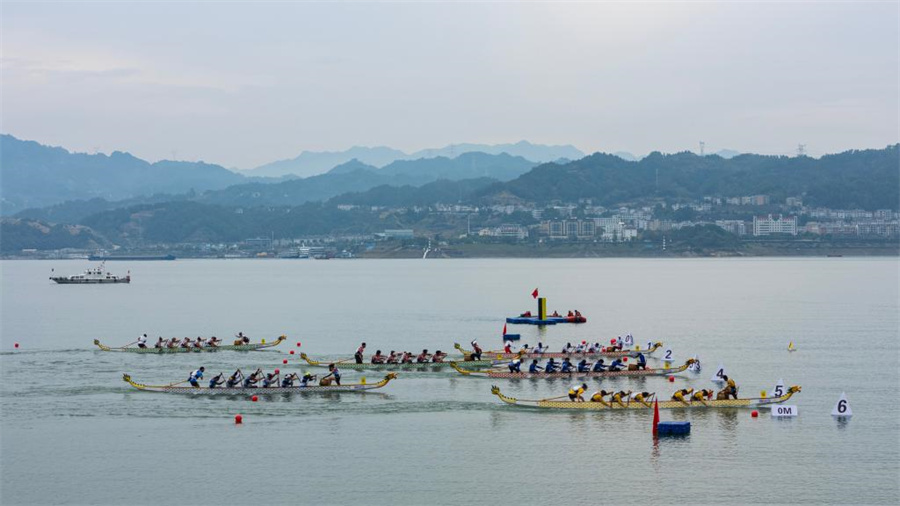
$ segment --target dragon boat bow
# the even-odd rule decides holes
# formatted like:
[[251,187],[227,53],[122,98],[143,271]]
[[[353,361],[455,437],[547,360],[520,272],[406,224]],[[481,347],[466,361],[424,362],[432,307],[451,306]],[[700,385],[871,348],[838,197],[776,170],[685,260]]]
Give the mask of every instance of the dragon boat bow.
[[483,371],[476,371],[460,367],[459,363],[451,362],[450,364],[455,370],[464,375],[482,377],[506,379],[530,379],[553,378],[593,378],[628,377],[666,376],[680,373],[686,371],[696,360],[688,359],[683,365],[677,368],[649,368],[632,370],[626,369],[614,371],[592,372],[559,372],[547,373],[511,372],[498,369]]
[[[632,400],[625,402],[595,402],[591,401],[581,402],[553,399],[527,400],[519,399],[503,395],[498,386],[492,386],[491,392],[506,404],[523,407],[548,409],[602,411],[623,410],[653,410],[653,402]],[[763,408],[782,403],[791,398],[793,394],[801,392],[801,387],[796,385],[789,388],[785,394],[778,397],[696,401],[686,402],[671,400],[659,401],[659,409],[694,409],[717,408]]]
[[[326,368],[331,364],[335,364],[339,369],[350,370],[368,370],[391,371],[439,371],[452,367],[450,362],[405,363],[382,363],[378,364],[366,363],[358,364],[354,362],[340,361],[322,361],[314,360],[304,353],[300,353],[300,358],[304,360],[309,366]],[[497,363],[492,360],[464,361],[463,363],[470,367],[477,368],[489,367]],[[352,361],[354,359],[344,359]]]
[[165,347],[160,348],[152,347],[143,348],[127,346],[123,347],[110,347],[102,344],[98,339],[94,339],[93,343],[103,351],[118,352],[125,352],[155,354],[181,353],[200,352],[213,352],[229,350],[232,351],[253,351],[260,350],[277,346],[286,339],[286,335],[281,335],[274,342],[266,343],[264,342],[239,345],[226,345],[208,346],[185,348],[180,346],[171,348]]
[[129,374],[123,374],[123,380],[138,390],[156,392],[202,395],[228,395],[251,394],[297,393],[314,392],[357,392],[378,389],[383,387],[396,377],[396,373],[388,373],[383,379],[375,383],[369,383],[365,382],[323,386],[318,385],[283,387],[218,387],[214,388],[202,387],[181,386],[184,382],[168,385],[147,385],[133,381]]
[[[483,351],[481,356],[495,358],[499,360],[519,358],[589,358],[609,358],[636,357],[640,352],[649,357],[655,351],[663,346],[663,342],[655,342],[651,348],[644,350],[637,349],[633,350],[624,350],[574,353],[554,352],[548,352],[536,354],[522,350],[516,353],[507,353],[502,350]],[[474,351],[465,349],[458,343],[454,343],[454,348],[460,351],[467,361],[472,355]]]

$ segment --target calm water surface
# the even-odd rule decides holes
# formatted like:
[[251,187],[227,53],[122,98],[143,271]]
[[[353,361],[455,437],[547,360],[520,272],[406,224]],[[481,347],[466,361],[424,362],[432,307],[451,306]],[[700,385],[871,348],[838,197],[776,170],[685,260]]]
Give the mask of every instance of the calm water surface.
[[[109,271],[132,271],[133,283],[127,286],[62,286],[49,282],[50,269],[73,274],[89,266],[85,261],[1,262],[0,345],[0,503],[5,504],[363,504],[554,503],[896,503],[900,498],[900,372],[897,259],[827,259],[330,261],[188,261],[108,264]],[[631,331],[640,342],[662,339],[680,361],[698,353],[706,367],[702,373],[669,383],[660,378],[593,381],[591,387],[652,390],[667,396],[685,385],[707,389],[715,365],[723,363],[747,396],[772,388],[778,379],[804,388],[793,400],[801,414],[794,419],[751,418],[748,410],[663,411],[661,418],[692,421],[690,437],[652,442],[650,413],[565,413],[524,410],[502,405],[490,392],[491,381],[445,373],[405,374],[384,389],[370,393],[261,398],[199,398],[134,391],[120,379],[125,371],[146,384],[174,383],[202,364],[211,372],[256,368],[304,370],[290,348],[325,357],[349,356],[361,340],[372,349],[451,350],[453,343],[479,338],[481,344],[499,348],[503,317],[535,308],[530,293],[537,285],[553,310],[580,309],[589,323],[551,327],[509,326],[531,345],[540,340],[558,349],[567,341],[604,340]],[[145,331],[151,336],[230,336],[239,331],[258,339],[288,334],[288,342],[268,352],[149,356],[96,352],[92,339],[123,345]],[[496,381],[507,393],[524,399],[564,395],[569,381]],[[846,391],[855,415],[848,423],[836,422],[829,413],[842,391]],[[344,372],[348,380],[381,375]],[[242,427],[232,424],[237,412],[245,417]],[[792,339],[800,350],[785,351]]]

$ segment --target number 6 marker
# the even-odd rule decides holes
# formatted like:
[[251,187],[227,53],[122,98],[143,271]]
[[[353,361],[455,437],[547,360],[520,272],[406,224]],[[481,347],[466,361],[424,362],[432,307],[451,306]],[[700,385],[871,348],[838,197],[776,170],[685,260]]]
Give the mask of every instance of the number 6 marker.
[[835,406],[831,414],[835,417],[852,417],[853,414],[847,399],[846,395],[843,391],[841,396]]

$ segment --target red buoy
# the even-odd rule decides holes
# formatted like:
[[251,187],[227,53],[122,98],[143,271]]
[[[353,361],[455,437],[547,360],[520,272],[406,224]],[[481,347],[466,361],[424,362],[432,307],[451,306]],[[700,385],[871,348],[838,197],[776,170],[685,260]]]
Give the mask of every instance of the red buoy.
[[297,347],[301,347],[301,342],[297,342],[296,345]]
[[674,382],[675,380],[674,376],[669,376],[668,379],[669,382]]
[[275,369],[274,372],[276,375],[280,373],[280,370],[279,369]]
[[14,345],[14,348],[18,349],[20,345],[19,344],[17,341]]
[[758,412],[757,410],[753,410],[751,413],[751,417],[756,418],[757,418],[759,413]]
[[623,362],[627,362],[628,358],[629,357],[623,357]]
[[614,344],[612,345],[616,344],[616,340],[614,339],[610,339],[610,344]]
[[283,359],[283,364],[285,364],[285,366],[288,362],[288,360],[287,359]]
[[294,350],[290,350],[289,354],[294,355],[295,353],[295,351]]
[[587,344],[586,343],[586,341],[584,340],[580,343],[583,345]]
[[236,415],[235,416],[235,424],[242,424],[242,415],[238,414]]
[[258,401],[258,397],[257,395],[253,395],[251,398],[252,403],[253,402],[257,402]]

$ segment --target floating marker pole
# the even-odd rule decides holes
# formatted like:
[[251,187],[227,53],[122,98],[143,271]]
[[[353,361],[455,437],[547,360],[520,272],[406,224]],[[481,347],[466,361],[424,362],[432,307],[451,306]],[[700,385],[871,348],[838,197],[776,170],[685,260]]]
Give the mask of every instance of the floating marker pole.
[[538,320],[546,320],[547,316],[546,306],[547,307],[546,301],[546,297],[538,297]]
[[659,414],[658,401],[655,397],[654,402],[654,414],[652,430],[653,435],[656,436],[658,433],[658,427],[660,419]]

